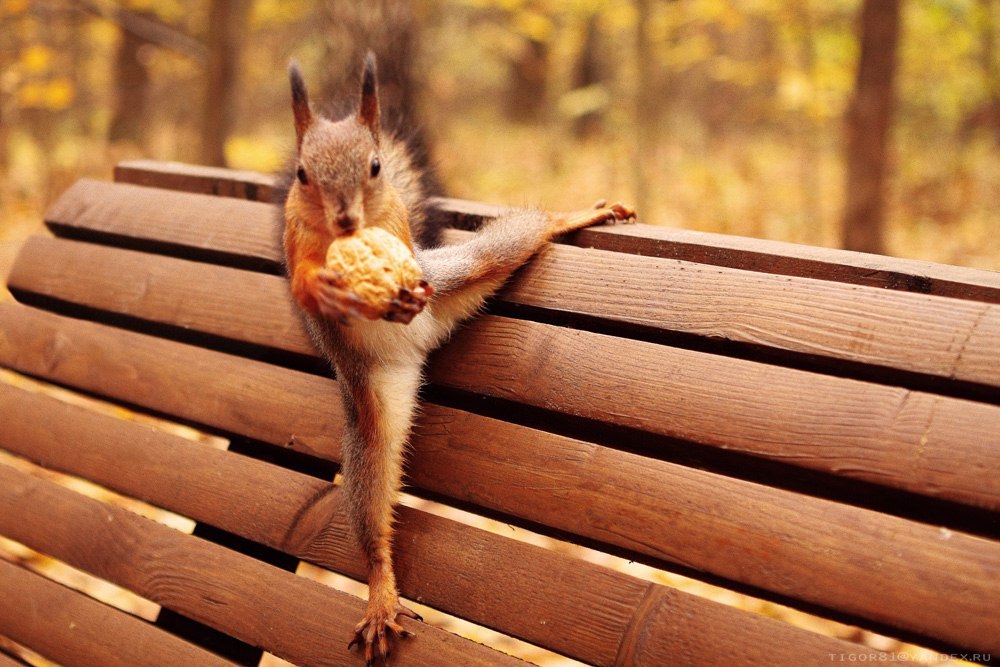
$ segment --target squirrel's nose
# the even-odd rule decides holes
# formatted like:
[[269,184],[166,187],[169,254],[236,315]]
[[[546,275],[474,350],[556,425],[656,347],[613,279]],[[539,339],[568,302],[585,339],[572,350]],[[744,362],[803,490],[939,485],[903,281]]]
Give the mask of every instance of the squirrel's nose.
[[334,235],[341,235],[351,233],[359,227],[357,219],[348,212],[341,210],[336,210],[327,215],[327,226]]
[[337,236],[352,233],[361,227],[364,215],[361,203],[348,201],[343,196],[336,197],[323,197],[323,204],[327,226],[331,234]]
[[341,214],[335,218],[335,224],[337,228],[344,232],[351,232],[357,227],[355,220],[350,216],[346,214]]

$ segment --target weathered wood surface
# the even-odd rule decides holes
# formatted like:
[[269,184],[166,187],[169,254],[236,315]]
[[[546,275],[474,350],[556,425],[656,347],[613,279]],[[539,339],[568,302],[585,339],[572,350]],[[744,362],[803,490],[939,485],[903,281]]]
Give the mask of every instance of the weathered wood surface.
[[[768,274],[652,257],[553,245],[516,277],[501,298],[510,303],[645,328],[665,334],[677,333],[730,344],[756,346],[805,357],[812,363],[834,367],[849,362],[986,385],[999,397],[1000,374],[1000,306],[803,278]],[[235,199],[83,180],[74,185],[50,209],[45,217],[57,232],[112,234],[111,240],[126,237],[141,246],[144,241],[218,255],[214,260],[246,266],[261,261],[269,271],[278,273],[282,255],[274,206]],[[70,273],[62,270],[61,261],[98,262],[96,250],[72,260],[72,247],[37,243],[30,247],[11,278],[12,287],[55,289],[51,283]],[[102,289],[134,294],[146,284],[142,257],[104,278]]]
[[[804,277],[902,291],[951,297],[1000,304],[1000,272],[843,250],[810,246],[792,243],[642,224],[607,227],[603,226],[581,230],[563,241],[577,246],[647,256],[682,260],[704,264],[780,275]],[[431,218],[459,228],[473,228],[486,219],[496,217],[505,207],[451,198],[435,198],[430,207]],[[223,170],[217,176],[223,183],[229,179]],[[136,172],[143,172],[143,167],[137,165]],[[150,182],[155,182],[157,176],[150,176]]]
[[[712,578],[944,646],[999,652],[1000,542],[964,533],[955,525],[942,528],[761,483],[783,466],[755,471],[750,482],[620,450],[693,442],[987,509],[1000,510],[1000,393],[1000,277],[989,272],[636,225],[582,231],[563,244],[548,248],[510,283],[496,311],[525,318],[482,316],[431,361],[432,397],[481,395],[496,416],[514,401],[547,411],[573,434],[586,420],[610,425],[594,444],[441,405],[425,404],[415,432],[409,478],[415,489],[538,525],[655,564],[703,572]],[[314,352],[287,298],[279,247],[272,179],[257,174],[139,162],[119,166],[115,185],[82,180],[49,209],[47,221],[60,238],[31,240],[11,275],[11,290],[41,306],[98,321],[90,322],[14,305],[0,305],[0,365],[205,427],[338,461],[341,418],[335,380],[241,356],[277,359],[296,368]],[[858,649],[408,508],[400,512],[399,573],[404,594],[592,664],[660,664],[681,658],[695,662],[806,663]],[[332,484],[102,416],[18,389],[0,386],[0,447],[347,574],[363,577]],[[0,468],[0,532],[54,554],[203,621],[250,643],[293,641],[283,627],[263,627],[252,592],[269,591],[288,574],[247,558],[127,515],[103,532],[104,506]],[[316,588],[266,604],[308,616],[313,642],[272,652],[302,660],[330,646],[336,622],[316,631]],[[500,210],[467,202],[436,200],[433,214],[466,226]],[[436,632],[423,646],[436,661],[473,649],[453,636]],[[148,566],[101,547],[108,536],[155,553]],[[358,616],[359,602],[333,593],[338,602],[326,611],[347,628]],[[66,513],[64,526],[13,523],[20,509],[32,524]],[[982,508],[962,525],[991,535]],[[178,569],[184,555],[208,558],[195,574]],[[191,576],[196,585],[183,592],[163,583]]]
[[[430,366],[429,376],[438,384],[703,444],[765,457],[925,494],[1000,509],[1000,407],[776,366],[532,322],[486,316],[461,331]],[[95,309],[305,355],[315,353],[290,300],[285,280],[280,277],[66,240],[38,238],[27,245],[9,278],[14,293],[29,292]],[[952,344],[959,348],[947,366],[963,359],[984,378],[999,371],[990,351],[1000,340],[973,327]],[[893,347],[908,349],[906,338],[915,334],[903,330]],[[952,465],[956,456],[967,462],[961,470]],[[569,277],[551,290],[560,295]],[[941,321],[942,338],[949,337]]]
[[[517,275],[503,295],[511,303],[634,325],[666,333],[675,332],[831,359],[886,367],[991,386],[1000,399],[1000,306],[889,292],[855,286],[701,266],[696,264],[553,246]],[[267,338],[264,344],[307,353],[312,350],[295,314],[284,282],[276,277],[214,269],[205,264],[38,236],[27,243],[9,279],[11,289],[26,291],[96,308],[240,338],[235,332],[252,322],[246,335]],[[260,320],[251,315],[261,310]]]
[[243,171],[180,163],[149,160],[133,160],[119,163],[114,170],[114,181],[161,188],[271,203],[275,199],[276,177],[257,172]]
[[45,222],[59,234],[94,236],[125,246],[139,242],[146,248],[181,250],[185,255],[279,271],[277,218],[273,205],[231,198],[164,190],[81,179],[72,185],[45,213]]
[[27,241],[8,279],[9,288],[16,293],[24,292],[54,298],[68,303],[264,346],[310,355],[316,352],[296,312],[285,279],[278,276],[99,245],[38,236]]
[[84,664],[128,667],[139,666],[182,665],[219,667],[230,663],[214,655],[130,615],[5,561],[0,561],[0,634],[32,649],[46,658],[60,664]]
[[[0,465],[0,533],[85,571],[108,580],[175,611],[298,664],[356,666],[358,657],[342,647],[364,609],[363,601],[243,555],[142,518],[123,509],[92,500],[57,485]],[[395,652],[404,664],[516,665],[523,662],[433,627],[420,625],[420,641],[396,642]],[[402,624],[416,631],[418,623],[402,618]]]
[[[743,362],[733,368],[734,361],[696,353],[488,316],[473,326],[487,328],[487,337],[459,335],[431,366],[431,378],[448,385],[520,400],[551,409],[699,441],[722,442],[724,446],[816,468],[856,475],[918,491],[996,507],[998,497],[995,448],[999,408],[974,403]],[[7,332],[0,359],[15,368],[117,399],[277,444],[291,443],[294,448],[326,458],[337,458],[341,416],[334,384],[325,378],[171,342],[8,305],[0,308]],[[595,359],[618,359],[614,373],[578,362],[581,348]],[[550,373],[565,373],[574,383],[554,383],[532,373],[521,379],[519,371],[547,367]],[[773,425],[770,410],[799,416],[797,422]],[[652,367],[660,374],[644,382],[636,380]],[[755,384],[763,379],[772,390],[765,394]],[[959,471],[950,463],[957,458],[967,465]],[[622,401],[625,391],[642,401]],[[519,351],[513,360],[508,353],[514,345]],[[295,420],[285,417],[293,409]]]
[[[429,368],[429,378],[436,383],[578,416],[865,480],[997,509],[1000,501],[1000,408],[995,406],[646,343],[530,322],[487,316],[479,318],[436,355]],[[964,465],[954,466],[957,447]]]
[[[179,418],[280,445],[291,443],[299,451],[329,459],[339,458],[339,438],[342,419],[336,387],[331,379],[209,350],[51,314],[10,304],[0,304],[0,363],[6,367]],[[286,411],[295,405],[293,420]],[[249,404],[241,397],[253,397]]]
[[[23,662],[12,657],[3,652],[0,652],[0,667],[26,667],[27,663]],[[6,650],[6,647],[3,648]]]
[[[429,406],[417,427],[410,475],[414,485],[669,562],[674,562],[766,590],[960,644],[975,645],[987,636],[1000,637],[1000,621],[987,610],[1000,593],[982,587],[1000,586],[1000,545],[956,532],[947,532],[874,512],[688,468],[444,408]],[[8,322],[8,347],[0,347],[0,363],[59,382],[217,427],[337,460],[339,426],[333,381],[160,339],[24,309],[14,318],[0,308],[0,320]],[[302,435],[290,431],[312,423]],[[567,512],[567,507],[587,508],[583,513]],[[968,622],[954,624],[957,614]]]
[[[635,226],[606,227],[583,230],[567,240],[576,245],[654,257],[668,258],[766,273],[796,276],[1000,304],[1000,273],[942,264],[782,242],[639,224]],[[147,160],[121,162],[115,169],[115,181],[207,194],[218,194],[264,202],[273,202],[275,179],[270,175]],[[449,224],[467,227],[479,224],[484,218],[495,217],[504,207],[450,198],[436,198],[431,201],[431,214]]]
[[[646,647],[643,658],[662,665],[680,656],[693,663],[716,662],[726,656],[746,653],[792,663],[808,662],[832,652],[849,654],[860,647],[807,633],[779,623],[681,593],[666,594],[657,586],[563,555],[492,534],[405,507],[399,513],[396,560],[401,592],[406,596],[595,665],[625,665],[619,646],[635,642]],[[13,429],[0,436],[0,446],[49,467],[86,478],[121,492],[363,580],[363,562],[355,550],[340,505],[340,493],[329,483],[244,457],[210,448],[144,426],[106,417],[44,396],[0,385],[0,420],[22,415]],[[690,645],[686,635],[674,633],[665,616],[654,622],[644,600],[669,598],[672,613],[696,620],[706,615],[712,621],[696,633],[717,638],[715,642]],[[439,457],[427,464],[433,469],[449,463]],[[117,473],[122,467],[134,472],[126,476]]]

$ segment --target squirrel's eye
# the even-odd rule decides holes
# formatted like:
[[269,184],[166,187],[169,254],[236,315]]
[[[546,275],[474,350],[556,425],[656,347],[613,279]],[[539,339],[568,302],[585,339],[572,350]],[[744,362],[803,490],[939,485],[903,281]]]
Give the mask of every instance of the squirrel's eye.
[[306,185],[308,184],[308,179],[305,171],[303,167],[298,167],[296,174],[297,178],[301,184]]
[[381,165],[380,161],[377,157],[372,160],[370,171],[372,179],[373,178],[377,177],[381,169]]

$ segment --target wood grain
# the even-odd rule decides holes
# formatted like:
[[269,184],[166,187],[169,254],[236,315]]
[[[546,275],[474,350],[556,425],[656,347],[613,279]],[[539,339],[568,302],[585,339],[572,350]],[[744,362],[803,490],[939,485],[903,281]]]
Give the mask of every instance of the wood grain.
[[[661,643],[664,632],[661,628],[670,627],[670,636],[682,637],[683,647],[681,656],[709,656],[703,661],[678,659],[668,664],[731,666],[735,664],[768,667],[776,665],[822,665],[835,662],[856,663],[874,662],[895,664],[902,663],[911,664],[905,654],[891,654],[855,646],[853,650],[845,653],[838,649],[832,649],[826,654],[804,660],[788,652],[791,646],[772,652],[770,646],[754,645],[750,640],[759,633],[768,632],[763,617],[754,615],[747,623],[736,627],[726,627],[711,616],[719,609],[708,609],[699,618],[679,611],[676,606],[678,591],[663,587],[650,590],[643,603],[645,624],[635,627],[622,646],[621,661],[618,665],[660,665],[656,657],[662,653]],[[747,649],[740,649],[727,653],[722,652],[712,653],[712,646],[727,647],[745,645]],[[703,621],[706,625],[705,629],[700,628]]]
[[[1000,507],[1000,462],[995,455],[1000,429],[1000,408],[959,400],[598,335],[495,317],[483,317],[463,331],[432,362],[428,374],[436,383],[655,433],[994,509]],[[110,397],[334,460],[339,450],[340,406],[333,381],[221,353],[0,303],[0,319],[6,330],[0,343],[0,363]],[[287,418],[289,406],[297,406],[295,420]],[[235,397],[249,395],[252,404]]]
[[22,292],[54,298],[69,303],[258,345],[310,355],[317,355],[290,296],[286,279],[282,277],[82,242],[36,236],[26,242],[8,279],[9,288],[16,293]]
[[8,650],[5,645],[0,651],[0,667],[26,667],[27,663],[17,659],[3,652],[3,650]]
[[935,295],[995,304],[1000,303],[1000,272],[836,249],[822,248],[783,242],[646,225],[582,230],[575,242],[582,246],[621,252],[637,253],[759,272],[803,277],[868,286],[882,289]]
[[[587,229],[565,240],[576,245],[639,255],[675,259],[766,273],[797,276],[1000,304],[1000,273],[922,261],[759,239],[640,224]],[[141,160],[122,163],[115,169],[115,180],[170,189],[217,194],[269,202],[273,200],[274,177],[264,174],[203,167],[184,164]],[[506,207],[438,196],[430,201],[431,216],[446,225],[467,228],[480,224],[483,219],[498,216]]]
[[[641,223],[632,225],[602,226],[584,229],[559,241],[569,245],[665,259],[672,259],[770,274],[793,276],[874,287],[880,289],[936,295],[989,303],[1000,303],[1000,272],[916,260],[738,236],[702,232]],[[500,215],[507,207],[442,197],[430,200],[429,218],[439,224],[465,229],[476,229],[483,221]]]
[[[678,332],[710,339],[781,350],[831,361],[826,367],[839,369],[839,360],[1000,387],[1000,306],[881,290],[868,287],[710,266],[685,261],[642,257],[624,258],[618,253],[552,245],[515,277],[504,292],[504,298],[511,303],[640,326],[664,332]],[[999,403],[1000,392],[993,392]]]
[[[365,605],[360,600],[211,543],[155,523],[127,511],[86,498],[56,484],[29,476],[0,464],[0,533],[21,543],[133,591],[164,606],[292,662],[313,665],[357,665],[358,656],[345,650],[342,640],[348,638]],[[403,664],[517,665],[522,662],[439,629],[402,618],[402,624],[419,633],[419,640],[396,642],[393,655]]]
[[[644,617],[642,601],[658,587],[595,565],[408,508],[400,508],[396,540],[396,566],[403,595],[591,664],[665,664],[682,656],[694,663],[712,662],[725,655],[746,654],[784,656],[786,662],[808,662],[831,652],[851,653],[861,647],[815,635],[681,593],[669,594],[671,613],[691,618],[691,631],[721,637],[689,648],[685,635],[672,632],[670,624]],[[40,395],[0,385],[0,420],[21,415],[14,428],[0,436],[2,447],[49,467],[92,480],[110,488],[363,580],[363,562],[353,545],[340,504],[340,492],[328,483],[238,455],[220,451],[133,423],[117,420]],[[622,661],[618,646],[636,636],[656,649],[645,649],[642,661]],[[430,468],[450,464],[439,457],[431,457]],[[710,618],[713,627],[697,628],[701,617]],[[422,460],[425,448],[417,446]]]
[[275,177],[256,172],[235,170],[198,165],[150,160],[131,160],[121,162],[114,168],[114,181],[158,188],[228,197],[268,203],[273,202],[277,185]]
[[[413,445],[411,476],[414,485],[668,562],[674,562],[766,590],[963,645],[976,645],[979,636],[999,636],[996,617],[982,606],[1000,594],[987,588],[1000,585],[1000,545],[854,507],[691,469],[449,409],[426,406]],[[224,416],[233,402],[249,413],[260,414],[254,388],[232,387],[218,371],[219,380],[204,379],[199,388]],[[302,406],[293,397],[286,403],[271,403],[267,411],[273,423],[253,427],[274,432],[295,423]],[[90,363],[105,364],[85,338],[107,332],[93,324],[65,322],[56,328],[82,343]],[[73,351],[64,349],[56,380],[78,386],[75,373],[63,374],[63,368],[74,368]],[[23,335],[46,350],[51,335],[38,326]],[[119,374],[113,385],[118,392],[128,394],[130,379]],[[174,361],[179,367],[206,366],[198,356]],[[112,349],[128,348],[130,335],[113,343]],[[285,385],[286,398],[302,395],[296,387]],[[140,378],[147,372],[132,365],[129,369]],[[955,617],[969,618],[967,623],[953,623]],[[287,435],[271,442],[285,445]],[[166,348],[177,344],[157,340]],[[581,514],[567,508],[587,508]]]
[[[553,245],[519,274],[501,297],[509,303],[673,333],[791,353],[850,374],[841,361],[987,385],[1000,401],[1000,366],[994,362],[1000,355],[1000,306],[811,279],[708,266],[689,262]],[[276,272],[282,259],[273,208],[235,199],[81,180],[62,196],[46,215],[57,230],[82,229],[202,251],[211,248],[265,262]],[[52,273],[71,281],[59,262],[47,258],[48,246],[35,244],[32,255],[21,258],[11,284],[29,289],[31,280],[52,281]],[[135,291],[145,284],[139,275],[125,273],[105,276],[108,290],[119,291],[114,282],[128,275]],[[50,246],[62,262],[69,246]],[[124,260],[132,270],[142,270],[142,260]],[[179,286],[176,299],[183,298],[184,287]]]
[[473,322],[433,357],[427,374],[434,383],[671,437],[787,462],[796,465],[992,508],[1000,508],[1000,407],[745,361],[524,321],[484,315]]
[[[411,480],[422,488],[663,561],[684,566],[946,643],[996,652],[1000,627],[988,601],[1000,598],[1000,554],[997,542],[651,459],[430,404],[416,429]],[[996,510],[1000,508],[1000,407],[531,322],[488,316],[474,323],[433,361],[429,375],[443,386],[705,445],[737,451]],[[502,298],[527,309],[700,338],[847,364],[858,364],[997,388],[1000,352],[1000,280],[986,272],[635,226],[585,231],[572,240],[607,250],[552,247],[518,277]],[[59,234],[198,259],[199,263],[60,240],[33,240],[14,273],[14,288],[88,307],[298,353],[312,353],[294,318],[280,277],[205,265],[209,261],[274,273],[281,269],[273,207],[251,201],[269,183],[254,178],[166,165],[148,181],[176,191],[81,181],[51,208],[47,220]],[[13,306],[0,307],[0,364],[215,428],[337,460],[340,417],[334,382],[214,351]],[[680,603],[659,588],[621,587],[612,615],[583,630],[551,615],[542,631],[514,611],[496,610],[494,591],[471,595],[465,571],[510,571],[495,553],[509,553],[494,538],[476,539],[443,520],[406,510],[402,519],[411,538],[400,545],[403,584],[426,598],[458,599],[464,588],[469,617],[496,618],[518,636],[552,636],[602,664],[646,663],[660,655],[713,655],[686,635],[701,631],[666,613]],[[262,470],[221,480],[207,465],[190,486],[177,482],[166,500],[299,554],[358,574],[334,494],[289,477],[291,506]],[[548,609],[541,586],[558,562],[528,558],[512,594],[531,608]],[[175,473],[146,462],[135,482],[150,490]],[[447,562],[468,546],[470,561],[437,573],[420,554]],[[236,510],[245,498],[257,498],[260,525]],[[30,527],[44,539],[63,540],[62,527]],[[57,430],[41,420],[45,432],[25,438],[25,451]],[[28,502],[8,489],[0,470],[0,501]],[[140,167],[122,178],[139,179],[157,169]],[[148,538],[134,538],[128,525],[119,537],[150,545]],[[235,573],[224,586],[250,586]],[[41,492],[36,524],[50,497]],[[714,606],[688,613],[713,618]],[[80,441],[70,431],[52,442]],[[204,576],[225,570],[214,560]],[[604,578],[589,593],[616,583]],[[177,472],[191,460],[174,459]],[[228,195],[187,194],[184,189]]]
[[[521,427],[429,405],[417,427],[410,473],[414,483],[488,507],[674,563],[678,563],[884,623],[963,644],[988,636],[1000,637],[1000,620],[983,606],[1000,593],[1000,544],[838,503],[763,486],[554,435],[527,432]],[[980,628],[960,640],[944,619],[961,617],[977,623],[983,613],[990,616]],[[955,604],[972,590],[980,600],[961,612]],[[940,611],[924,616],[924,612],[935,606]]]
[[[683,262],[638,258],[623,261],[618,254],[553,246],[519,273],[502,294],[511,303],[702,337],[789,351],[794,353],[870,365],[1000,387],[1000,306],[907,294],[715,268]],[[306,354],[314,353],[282,278],[166,257],[36,236],[27,242],[9,278],[10,288],[104,310]]]
[[[291,448],[304,453],[329,459],[339,458],[339,442],[342,419],[340,398],[333,380],[194,346],[170,341],[9,304],[0,304],[0,364],[5,366],[96,394],[190,421]],[[292,418],[287,411],[294,406]]]
[[279,247],[279,222],[274,205],[229,198],[82,179],[75,183],[56,200],[45,213],[45,222],[58,233],[102,237],[120,243],[145,242],[158,248],[175,247],[220,261],[235,257],[250,265],[279,273],[282,259]]
[[5,561],[0,560],[0,621],[0,633],[53,661],[62,664],[87,664],[124,667],[165,665],[218,666],[232,664],[220,658],[136,618]]

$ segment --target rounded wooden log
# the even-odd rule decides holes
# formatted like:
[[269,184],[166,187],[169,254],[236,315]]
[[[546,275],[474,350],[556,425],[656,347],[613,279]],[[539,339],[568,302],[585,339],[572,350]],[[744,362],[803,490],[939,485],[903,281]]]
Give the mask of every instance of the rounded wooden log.
[[[429,409],[416,429],[413,481],[418,486],[670,562],[675,562],[783,595],[963,645],[975,646],[982,636],[1000,636],[995,619],[982,605],[1000,593],[983,589],[1000,582],[1000,547],[996,543],[829,501],[733,479],[465,413]],[[23,369],[91,390],[128,396],[136,387],[163,412],[192,414],[188,400],[204,401],[214,409],[197,412],[211,424],[225,423],[246,435],[271,433],[274,444],[295,444],[286,431],[337,394],[331,381],[320,399],[295,385],[296,372],[272,368],[282,389],[258,399],[259,385],[230,384],[233,376],[256,377],[269,366],[102,326],[35,313],[33,328],[24,316],[11,319],[7,334],[16,336]],[[178,400],[169,392],[144,390],[149,371],[134,363],[137,358],[173,359],[168,368],[177,375],[196,368],[199,399]],[[115,372],[110,350],[148,348]],[[52,340],[57,331],[74,342],[58,346],[58,362],[52,358]],[[96,386],[80,371],[95,363],[103,369]],[[0,345],[0,362],[18,361]],[[234,425],[231,413],[255,416]],[[584,514],[565,511],[567,506],[588,508]],[[326,455],[336,459],[333,443]],[[314,454],[316,441],[305,440]],[[172,378],[187,386],[181,374]]]
[[0,633],[1,634],[59,664],[86,664],[128,667],[136,666],[181,665],[220,667],[231,663],[130,615],[5,561],[0,560]]
[[[359,657],[344,647],[365,607],[361,600],[214,544],[161,525],[117,507],[92,500],[60,486],[0,464],[0,532],[14,540],[123,587],[175,611],[297,664],[356,666]],[[439,629],[403,617],[401,625],[419,633],[419,640],[395,642],[393,650],[397,660],[419,664],[515,665],[523,662]]]

